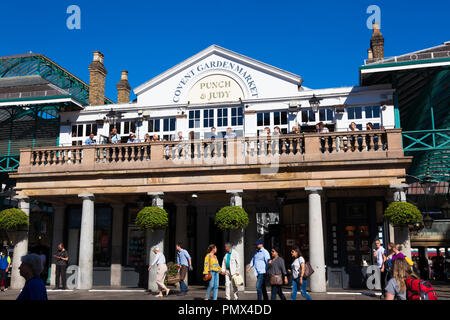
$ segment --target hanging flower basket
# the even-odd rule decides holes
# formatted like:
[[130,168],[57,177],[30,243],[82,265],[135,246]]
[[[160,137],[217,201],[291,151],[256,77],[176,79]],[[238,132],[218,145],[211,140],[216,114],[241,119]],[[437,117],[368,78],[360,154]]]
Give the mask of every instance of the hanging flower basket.
[[145,207],[139,211],[135,220],[136,226],[143,230],[151,229],[152,231],[156,229],[162,229],[168,227],[168,215],[166,211],[162,208],[149,206],[150,207]]
[[385,210],[384,214],[388,221],[397,226],[402,226],[413,225],[422,221],[422,215],[419,209],[414,205],[410,203],[406,202],[392,202]]
[[25,212],[20,209],[16,208],[11,208],[0,211],[0,230],[3,230],[7,232],[24,231],[28,229],[29,223],[29,217]]
[[228,229],[237,229],[246,228],[249,222],[248,214],[242,207],[238,206],[226,206],[219,210],[216,215],[215,219],[215,223],[221,230]]

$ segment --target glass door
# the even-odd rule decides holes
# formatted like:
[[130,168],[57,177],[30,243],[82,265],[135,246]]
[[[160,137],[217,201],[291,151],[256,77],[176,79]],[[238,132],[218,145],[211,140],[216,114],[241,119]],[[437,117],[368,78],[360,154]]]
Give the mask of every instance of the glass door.
[[371,263],[371,252],[369,232],[369,225],[345,225],[345,245],[347,260],[347,264],[350,266],[369,266]]

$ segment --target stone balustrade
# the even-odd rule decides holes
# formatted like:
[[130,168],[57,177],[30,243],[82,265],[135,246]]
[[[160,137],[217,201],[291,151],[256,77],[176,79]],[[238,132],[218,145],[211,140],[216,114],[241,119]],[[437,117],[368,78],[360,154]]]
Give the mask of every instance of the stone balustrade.
[[62,147],[53,147],[22,149],[20,155],[20,165],[17,173],[64,172],[98,170],[158,169],[178,167],[209,166],[264,165],[278,163],[298,163],[320,161],[339,161],[365,159],[399,158],[403,157],[403,153],[401,137],[401,129],[348,132],[316,133],[305,133],[297,135],[287,135],[225,139],[159,142],[147,143],[119,144],[107,144],[84,146]]

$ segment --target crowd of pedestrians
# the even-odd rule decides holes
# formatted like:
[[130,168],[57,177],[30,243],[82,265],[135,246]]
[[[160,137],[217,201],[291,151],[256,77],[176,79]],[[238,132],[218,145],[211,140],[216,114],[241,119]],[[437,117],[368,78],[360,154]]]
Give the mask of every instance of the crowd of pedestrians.
[[[283,290],[283,286],[287,286],[291,277],[292,283],[291,300],[296,300],[298,292],[307,300],[312,300],[307,291],[308,278],[314,271],[304,257],[298,247],[294,247],[290,253],[291,264],[288,269],[279,249],[275,247],[271,248],[270,253],[264,246],[263,240],[257,240],[255,244],[256,249],[245,271],[253,270],[256,280],[257,300],[269,300],[265,281],[269,281],[271,288],[271,300],[281,299],[286,300]],[[418,276],[417,268],[413,261],[401,252],[403,246],[392,243],[388,243],[387,250],[381,245],[381,240],[376,240],[373,254],[376,265],[380,270],[381,279],[382,297],[386,300],[436,300],[437,296],[432,286]],[[208,284],[205,295],[203,300],[218,299],[219,276],[225,276],[225,299],[230,300],[239,300],[239,287],[243,285],[243,278],[239,271],[243,267],[238,254],[230,242],[224,244],[225,253],[220,263],[217,255],[217,248],[215,244],[210,244],[206,251],[203,269],[203,280]],[[21,257],[20,274],[26,280],[25,285],[16,300],[47,300],[47,292],[44,283],[40,277],[43,270],[42,258],[38,255],[33,253]],[[168,271],[165,255],[156,246],[153,250],[154,256],[147,271],[156,268],[156,282],[158,289],[157,297],[168,296],[171,290],[165,284]],[[176,245],[176,262],[180,289],[177,295],[185,295],[189,290],[185,282],[188,271],[193,271],[192,260],[188,252],[179,241]],[[56,290],[62,285],[62,289],[66,289],[66,269],[68,262],[68,254],[61,242],[54,255],[56,266]],[[11,266],[11,261],[5,249],[0,253],[0,279],[3,291],[5,278],[5,274]]]
[[[246,270],[247,273],[252,269],[257,279],[256,286],[258,300],[268,300],[266,280],[271,284],[271,299],[276,300],[278,296],[281,300],[286,300],[282,287],[288,285],[288,276],[292,277],[292,289],[291,296],[292,300],[296,300],[298,290],[306,300],[312,300],[306,290],[307,285],[306,262],[298,246],[291,251],[292,264],[290,269],[286,269],[286,264],[278,248],[272,248],[270,254],[264,247],[262,239],[255,242],[256,250]],[[239,289],[243,284],[243,275],[238,271],[243,267],[238,254],[230,242],[224,244],[225,253],[220,264],[216,244],[210,244],[206,251],[203,268],[203,280],[207,285],[204,300],[218,300],[219,276],[225,276],[225,299],[230,300],[239,300]],[[193,271],[191,256],[182,246],[181,241],[176,244],[179,284],[180,292],[176,295],[186,295],[188,288],[184,281],[188,271]],[[159,291],[156,297],[163,297],[163,289],[168,296],[170,290],[164,284],[167,273],[166,259],[158,248],[153,248],[155,255],[148,270],[157,265],[156,283]]]
[[402,245],[391,243],[388,244],[388,248],[386,251],[381,244],[380,240],[376,240],[373,254],[376,259],[377,266],[380,270],[381,289],[382,293],[381,297],[387,300],[433,300],[437,299],[436,293],[430,283],[419,278],[417,268],[412,260],[401,252]]

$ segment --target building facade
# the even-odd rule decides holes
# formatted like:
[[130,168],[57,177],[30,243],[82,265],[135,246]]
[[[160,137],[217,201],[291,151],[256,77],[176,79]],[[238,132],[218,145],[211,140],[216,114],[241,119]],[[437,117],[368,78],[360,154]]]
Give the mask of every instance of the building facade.
[[[311,290],[322,293],[328,288],[365,287],[366,268],[373,263],[372,251],[375,238],[386,242],[392,232],[383,220],[383,212],[388,203],[404,192],[402,182],[411,159],[403,155],[401,129],[395,129],[394,91],[391,85],[334,88],[313,90],[302,86],[301,77],[214,45],[134,89],[137,100],[129,103],[129,87],[125,70],[118,85],[119,104],[97,105],[93,102],[88,106],[60,113],[59,147],[21,149],[19,170],[9,176],[15,180],[19,207],[28,212],[30,200],[51,203],[54,211],[52,245],[54,250],[58,242],[64,241],[69,253],[69,264],[78,266],[77,288],[84,289],[97,285],[152,287],[154,274],[146,272],[153,245],[163,246],[168,262],[175,259],[175,243],[180,240],[191,253],[195,270],[189,277],[190,282],[200,281],[205,250],[210,243],[215,243],[222,259],[224,242],[232,240],[246,265],[250,262],[257,238],[264,238],[266,247],[279,246],[288,262],[293,246],[300,247],[315,269],[310,282]],[[243,205],[250,218],[249,226],[241,232],[225,232],[215,228],[214,217],[219,208],[229,205]],[[164,232],[154,233],[139,230],[134,223],[137,212],[145,205],[156,205],[165,208],[169,215],[169,226]],[[88,67],[94,80],[89,92],[94,97],[102,96],[106,71],[101,53],[95,51],[93,63]],[[107,143],[113,127],[121,136],[121,144]],[[252,271],[245,276],[246,287],[254,286],[255,280]],[[145,134],[160,136],[159,142],[145,142]],[[316,132],[317,122],[323,122],[330,132]],[[94,133],[96,144],[84,145],[90,133]],[[136,135],[137,143],[127,143],[132,133]],[[360,131],[348,131],[353,121]],[[374,130],[365,130],[368,122],[373,124]],[[293,133],[294,126],[300,127],[301,133]],[[276,126],[280,129],[280,135],[273,135]],[[226,135],[228,127],[236,136]],[[267,126],[271,135],[264,134]]]

